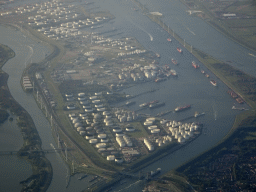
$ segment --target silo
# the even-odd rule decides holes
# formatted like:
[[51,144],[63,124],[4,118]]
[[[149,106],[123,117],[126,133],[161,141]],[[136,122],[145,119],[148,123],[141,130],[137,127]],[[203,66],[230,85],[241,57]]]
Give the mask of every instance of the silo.
[[160,133],[160,129],[155,129],[151,130],[152,135],[153,134],[156,134]]
[[121,158],[115,158],[115,162],[118,163],[123,163],[123,159]]
[[96,148],[106,148],[107,144],[105,143],[98,143],[97,145],[96,143]]
[[85,136],[86,135],[86,131],[81,131],[78,133],[82,136]]
[[77,130],[78,132],[83,131],[85,131],[85,128],[83,127],[78,127]]
[[99,134],[98,137],[99,139],[103,139],[107,137],[107,135],[105,134]]
[[144,124],[146,126],[151,126],[153,123],[153,121],[145,121]]
[[91,144],[95,144],[99,141],[96,139],[90,139],[89,142]]
[[108,161],[114,161],[115,160],[115,156],[113,155],[108,155],[107,158]]

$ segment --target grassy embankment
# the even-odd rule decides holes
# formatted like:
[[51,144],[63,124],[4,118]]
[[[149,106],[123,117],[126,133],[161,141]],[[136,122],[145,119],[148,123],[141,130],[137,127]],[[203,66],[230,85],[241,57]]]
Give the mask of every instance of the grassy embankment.
[[[1,105],[0,106],[2,112],[8,110],[16,116],[17,116],[17,121],[22,133],[24,142],[23,145],[18,154],[19,157],[25,159],[31,163],[33,175],[24,181],[20,182],[24,185],[23,186],[22,190],[46,191],[51,182],[52,176],[52,168],[48,160],[44,156],[44,154],[37,153],[36,150],[41,150],[41,141],[38,134],[35,126],[30,116],[12,97],[10,93],[7,85],[8,75],[2,71],[0,71],[0,101]],[[0,56],[1,54],[0,69],[1,69],[4,64],[10,59],[15,56],[15,53],[8,47],[4,45],[0,45]],[[27,187],[26,181],[31,181],[31,185]],[[27,153],[31,149],[35,150],[35,152]]]

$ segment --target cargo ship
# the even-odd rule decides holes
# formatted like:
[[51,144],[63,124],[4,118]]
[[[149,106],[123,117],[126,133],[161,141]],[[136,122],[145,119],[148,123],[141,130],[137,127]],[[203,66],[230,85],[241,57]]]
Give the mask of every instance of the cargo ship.
[[179,112],[190,108],[191,106],[192,105],[188,105],[184,106],[175,108],[174,112],[175,110],[175,112]]
[[172,40],[169,38],[167,38],[167,41],[171,42]]
[[178,63],[177,60],[173,59],[171,59],[172,63],[175,65],[179,64]]
[[141,105],[138,106],[142,107],[147,107],[152,104],[160,102],[158,100],[154,100],[154,101],[149,102],[141,104]]
[[181,53],[183,52],[181,48],[177,48],[177,50],[180,54]]
[[135,101],[129,101],[124,104],[127,106],[128,106],[132,105],[136,103]]
[[210,82],[213,86],[217,86],[217,82],[214,80],[210,80]]
[[159,103],[150,104],[149,107],[151,109],[157,108],[165,105],[165,103],[163,102]]
[[195,69],[199,68],[199,65],[195,63],[197,62],[193,61],[192,60],[192,65]]

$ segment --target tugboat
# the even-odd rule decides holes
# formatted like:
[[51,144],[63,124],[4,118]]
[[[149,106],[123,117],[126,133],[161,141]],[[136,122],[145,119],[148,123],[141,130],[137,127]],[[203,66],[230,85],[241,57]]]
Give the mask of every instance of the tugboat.
[[199,65],[194,62],[196,61],[192,61],[192,65],[195,69],[199,68]]
[[179,64],[178,63],[177,60],[173,59],[171,59],[172,63],[175,65]]
[[210,82],[213,86],[217,86],[217,82],[214,80],[210,80]]
[[181,53],[183,52],[181,48],[177,48],[177,50],[180,54]]

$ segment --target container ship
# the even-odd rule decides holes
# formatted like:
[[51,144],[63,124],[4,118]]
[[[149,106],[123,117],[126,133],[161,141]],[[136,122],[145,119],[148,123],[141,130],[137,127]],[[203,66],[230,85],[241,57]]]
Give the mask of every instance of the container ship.
[[213,86],[217,86],[217,82],[214,80],[210,80],[210,82]]
[[181,53],[183,52],[181,48],[177,48],[177,50],[180,54]]
[[171,59],[172,63],[175,65],[179,64],[178,63],[177,60],[173,59]]
[[167,41],[171,42],[172,40],[169,38],[167,38]]
[[151,109],[157,108],[165,105],[165,103],[163,102],[159,103],[150,104],[149,107]]
[[192,65],[195,69],[199,68],[199,65],[194,62],[196,61],[192,61]]
[[184,106],[175,108],[175,110],[173,111],[178,112],[191,108],[191,105],[188,105]]

